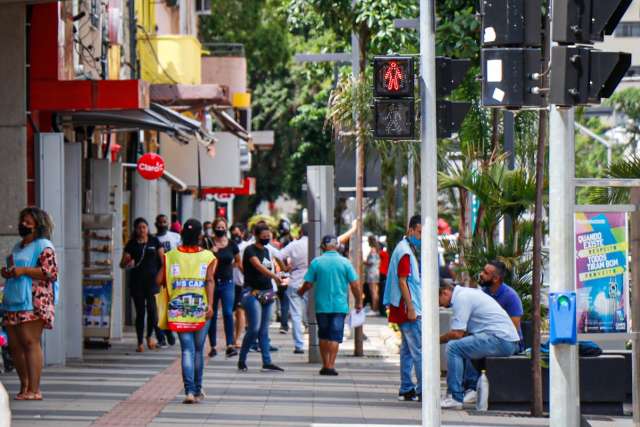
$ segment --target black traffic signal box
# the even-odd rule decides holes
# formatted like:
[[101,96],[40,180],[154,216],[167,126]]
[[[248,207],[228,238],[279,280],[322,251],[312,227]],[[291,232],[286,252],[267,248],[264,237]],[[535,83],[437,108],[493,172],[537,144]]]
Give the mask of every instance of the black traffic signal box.
[[414,63],[413,58],[408,56],[379,56],[374,58],[373,64],[374,68],[373,90],[374,100],[374,117],[373,132],[375,138],[386,139],[413,139],[415,135]]

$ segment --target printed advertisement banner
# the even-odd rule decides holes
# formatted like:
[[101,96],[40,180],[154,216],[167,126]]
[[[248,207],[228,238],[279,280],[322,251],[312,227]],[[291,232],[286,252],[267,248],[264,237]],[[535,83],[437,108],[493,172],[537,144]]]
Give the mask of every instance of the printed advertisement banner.
[[83,325],[85,328],[98,329],[104,329],[108,331],[110,329],[112,298],[112,293],[113,283],[112,279],[85,279],[83,282]]
[[578,333],[626,333],[629,327],[628,272],[628,242],[627,213],[575,213],[575,232],[576,280]]

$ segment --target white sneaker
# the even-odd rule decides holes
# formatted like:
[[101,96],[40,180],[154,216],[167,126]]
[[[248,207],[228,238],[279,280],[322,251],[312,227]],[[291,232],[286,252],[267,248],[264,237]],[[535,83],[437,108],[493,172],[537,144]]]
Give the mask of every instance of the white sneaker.
[[464,397],[463,402],[465,404],[475,404],[477,399],[477,392],[474,390],[469,390],[465,393]]
[[451,397],[447,397],[441,400],[441,409],[462,410],[463,408],[463,403],[457,401]]

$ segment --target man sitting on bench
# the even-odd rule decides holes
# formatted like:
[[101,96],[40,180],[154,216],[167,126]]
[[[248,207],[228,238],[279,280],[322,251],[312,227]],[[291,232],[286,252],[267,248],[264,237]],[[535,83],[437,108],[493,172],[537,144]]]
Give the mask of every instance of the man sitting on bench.
[[506,357],[513,355],[518,351],[520,338],[513,323],[507,314],[493,298],[479,289],[461,287],[441,282],[439,293],[439,306],[444,307],[451,307],[453,311],[451,319],[450,331],[440,336],[440,344],[447,344],[446,351],[448,367],[447,378],[448,395],[442,399],[441,408],[462,410],[464,403],[475,403],[476,395],[475,389],[479,374],[470,361],[477,359],[481,359],[489,356]]

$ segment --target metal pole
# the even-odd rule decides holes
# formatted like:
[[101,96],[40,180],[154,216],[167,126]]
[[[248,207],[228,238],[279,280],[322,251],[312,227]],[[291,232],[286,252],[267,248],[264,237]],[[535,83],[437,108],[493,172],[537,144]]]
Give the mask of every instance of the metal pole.
[[436,127],[431,124],[437,123],[436,116],[435,37],[435,0],[420,0],[420,59],[421,131],[421,177],[420,196],[423,226],[421,258],[422,272],[422,371],[423,375],[422,390],[422,427],[440,426],[440,347],[439,343],[438,262],[437,217],[437,140]]
[[411,150],[408,155],[408,171],[407,175],[408,183],[408,190],[407,213],[407,224],[410,219],[415,213],[415,203],[416,199],[415,194],[415,161],[414,156]]
[[[549,135],[550,154],[549,165],[550,192],[549,196],[550,248],[550,291],[554,292],[575,290],[574,273],[575,260],[574,253],[574,219],[575,189],[573,180],[575,175],[575,157],[574,108],[558,108],[552,105],[550,112]],[[550,394],[549,398],[551,427],[580,427],[579,369],[576,345],[557,344],[551,346],[549,362],[550,378]]]
[[636,268],[639,264],[640,256],[640,212],[637,208],[640,205],[640,188],[631,188],[630,201],[637,209],[631,215],[630,227],[631,261],[632,267],[630,285],[634,287],[631,290],[631,310],[632,334],[632,395],[633,427],[640,427],[640,382],[639,378],[640,372],[640,342],[639,338],[640,330],[640,269]]
[[[503,118],[504,140],[503,149],[507,156],[507,166],[508,170],[514,170],[515,166],[515,116],[514,112],[505,110],[503,113]],[[505,215],[504,220],[504,237],[506,241],[511,234],[513,231],[513,218],[509,215]]]
[[[362,127],[357,110],[357,106],[354,101],[354,119],[356,134],[356,184],[356,231],[354,234],[354,256],[353,263],[361,282],[363,282],[362,244],[363,226],[362,220],[364,200],[364,180],[365,148],[361,133]],[[351,36],[352,72],[353,83],[355,92],[355,85],[359,83],[361,73],[360,64],[360,52],[359,37],[354,31]],[[354,356],[363,356],[364,353],[363,348],[364,335],[362,326],[355,328],[354,345]],[[352,8],[355,8],[357,0],[352,0]]]

